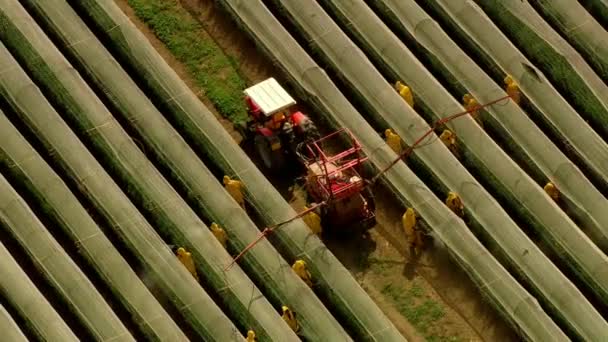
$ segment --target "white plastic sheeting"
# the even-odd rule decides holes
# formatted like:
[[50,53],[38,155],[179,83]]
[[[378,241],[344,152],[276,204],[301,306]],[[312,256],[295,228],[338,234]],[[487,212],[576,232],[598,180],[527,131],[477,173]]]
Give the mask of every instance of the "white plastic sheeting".
[[94,339],[101,341],[135,341],[129,332],[95,288],[94,286],[42,224],[19,195],[13,189],[4,177],[0,176],[0,222],[16,240],[26,252],[36,267],[69,306],[68,310],[74,313],[89,332]]
[[[93,204],[126,246],[142,264],[150,276],[178,310],[183,314],[185,320],[195,328],[202,338],[215,338],[220,341],[229,341],[242,339],[235,327],[179,261],[157,233],[90,153],[61,119],[57,113],[8,52],[4,46],[0,43],[0,70],[4,70],[0,83],[1,94],[7,102],[45,146],[45,148],[61,166],[66,176],[79,187],[80,192]],[[37,152],[27,148],[27,142],[15,132],[10,140],[3,135],[3,150],[15,161],[22,161],[32,157]],[[49,189],[50,184],[43,183],[43,179],[51,171],[47,168],[40,168],[32,176],[38,175],[36,187],[42,192]],[[55,203],[58,208],[66,203]]]
[[4,297],[27,324],[33,334],[43,341],[48,341],[75,342],[79,340],[70,329],[17,263],[10,253],[3,244],[0,244],[0,296]]
[[[446,208],[442,202],[402,163],[398,163],[385,174],[385,179],[397,192],[402,201],[415,208],[449,249],[464,268],[490,296],[509,320],[520,329],[522,334],[534,340],[568,340],[565,336],[542,310],[534,298],[529,295],[505,270],[477,240],[462,221]],[[307,100],[337,125],[349,128],[357,137],[377,168],[384,168],[397,157],[338,90],[323,71],[293,39],[260,1],[238,0],[224,0],[224,5],[258,44],[286,74],[301,97]],[[556,282],[567,282],[558,271],[552,271],[552,266],[543,269],[544,276],[557,275]],[[485,201],[469,203],[469,207],[482,210]],[[527,240],[523,239],[520,243],[525,244]]]
[[0,306],[0,331],[2,331],[3,337],[6,341],[19,342],[27,342],[28,340],[19,327],[10,315],[3,306]]
[[506,73],[511,75],[516,81],[527,98],[555,128],[567,143],[570,148],[574,149],[591,171],[597,175],[598,181],[604,184],[608,181],[608,146],[602,139],[559,94],[544,75],[512,44],[475,3],[467,0],[441,0],[437,2],[442,8],[474,42],[498,64]]
[[[122,61],[138,71],[148,89],[161,103],[166,104],[163,114],[171,117],[172,122],[188,140],[197,152],[208,157],[223,172],[244,182],[247,201],[259,215],[263,223],[268,226],[293,218],[296,213],[235,142],[214,116],[162,58],[111,0],[97,1],[74,1],[72,5],[82,10],[97,14],[95,18],[104,18],[103,12],[107,13],[105,20],[96,23],[115,44],[122,40]],[[291,261],[298,259],[305,260],[314,280],[316,292],[346,330],[358,340],[403,341],[402,337],[394,326],[360,286],[350,273],[316,236],[310,230],[302,220],[297,219],[274,231],[272,235],[281,251]],[[263,241],[244,256],[245,262],[250,254],[262,249]],[[224,226],[229,226],[234,222],[222,214],[220,218],[225,221]]]
[[[528,163],[542,171],[542,179],[535,175],[531,175],[538,182],[552,181],[567,200],[561,201],[568,212],[603,251],[608,251],[608,202],[575,165],[558,149],[514,102],[508,101],[484,109],[492,116],[484,125],[496,125],[506,143],[521,146],[515,152],[521,151],[526,156],[514,156],[514,159]],[[414,2],[387,0],[385,3],[407,31],[443,65],[481,103],[486,103],[506,95],[504,91],[427,15]],[[440,87],[430,73],[424,69],[411,53],[388,32],[382,30],[378,33],[387,39],[381,40],[367,33],[366,37],[376,52],[382,51],[382,58],[406,83],[413,87],[415,93],[440,116],[445,108],[452,108],[461,110]],[[472,149],[476,149],[486,153],[492,153],[480,139],[465,135],[467,130],[462,129],[463,125],[470,126],[475,123],[459,119],[447,124]],[[530,186],[513,188],[524,199]],[[354,6],[342,7],[351,14]],[[506,167],[509,163],[501,163],[497,167]],[[561,241],[566,243],[571,239],[564,237]],[[490,162],[500,162],[499,158],[491,159]],[[528,203],[536,201],[521,201],[524,206]],[[560,223],[557,228],[561,227],[572,230]],[[547,225],[548,230],[554,229],[553,225]],[[562,232],[566,234],[576,234],[576,232]],[[522,171],[509,172],[516,175]],[[537,207],[539,203],[530,203]],[[357,4],[361,0],[351,2]]]

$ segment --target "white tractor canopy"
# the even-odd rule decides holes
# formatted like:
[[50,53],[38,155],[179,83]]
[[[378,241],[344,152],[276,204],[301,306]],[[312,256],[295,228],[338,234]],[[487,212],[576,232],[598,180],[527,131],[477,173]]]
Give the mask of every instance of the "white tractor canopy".
[[296,102],[278,82],[274,78],[270,78],[244,90],[245,95],[249,97],[261,110],[265,116],[269,116],[275,113],[279,112],[296,104]]

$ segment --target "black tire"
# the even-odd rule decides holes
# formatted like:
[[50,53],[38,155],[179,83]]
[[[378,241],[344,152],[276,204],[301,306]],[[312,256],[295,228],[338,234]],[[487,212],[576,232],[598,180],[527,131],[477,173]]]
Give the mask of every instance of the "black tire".
[[282,149],[274,151],[271,148],[269,140],[264,136],[258,134],[254,138],[254,143],[256,151],[262,162],[264,166],[267,170],[276,171],[280,170],[285,164],[285,159],[283,155]]

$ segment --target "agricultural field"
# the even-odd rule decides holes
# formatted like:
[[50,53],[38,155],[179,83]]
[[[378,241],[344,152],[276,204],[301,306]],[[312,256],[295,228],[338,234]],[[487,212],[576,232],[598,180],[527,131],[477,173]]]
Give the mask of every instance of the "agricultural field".
[[[11,341],[187,341],[243,341],[252,330],[258,341],[555,341],[608,339],[608,118],[608,81],[605,68],[608,39],[605,1],[373,0],[18,0],[0,3],[0,228],[0,255],[0,330]],[[268,170],[248,129],[250,116],[242,91],[271,77],[277,79],[297,102],[293,109],[310,115],[322,136],[344,128],[353,134],[368,158],[360,171],[373,195],[375,221],[371,229],[335,233],[327,222],[317,237],[297,215],[310,206],[303,169],[294,161],[278,170]],[[425,243],[420,254],[412,253],[401,219],[408,207],[414,208]],[[221,183],[225,175],[243,182],[245,205],[240,206]],[[399,135],[404,153],[401,157],[384,142],[384,131],[389,128]],[[310,287],[296,275],[290,265],[304,259],[313,282]],[[409,106],[393,88],[397,79],[412,88],[414,106]],[[462,215],[457,215],[444,202],[452,191],[465,203]],[[296,332],[281,317],[283,305],[296,312],[299,326]],[[176,255],[179,246],[189,251],[195,269],[187,269]],[[447,145],[438,137],[447,129],[457,136],[455,145]],[[216,223],[226,231],[227,243],[223,245],[212,230]],[[508,74],[517,83],[517,96],[504,90]],[[468,92],[482,107],[462,105]],[[559,191],[554,199],[546,191],[549,181]],[[326,146],[327,151],[339,151],[344,141]],[[261,239],[265,227],[275,227]]]

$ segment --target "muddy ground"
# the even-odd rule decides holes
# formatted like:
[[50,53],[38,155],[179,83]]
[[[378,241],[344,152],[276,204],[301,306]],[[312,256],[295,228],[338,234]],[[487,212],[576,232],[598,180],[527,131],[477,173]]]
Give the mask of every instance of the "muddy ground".
[[[403,209],[393,205],[394,197],[381,188],[375,190],[378,222],[367,237],[355,236],[351,238],[331,239],[325,241],[334,254],[338,257],[408,340],[413,341],[429,340],[444,341],[502,341],[517,340],[516,336],[489,304],[485,302],[476,287],[457,264],[451,260],[439,243],[427,249],[416,263],[412,263],[401,226],[401,217]],[[208,35],[200,39],[213,39],[226,53],[237,60],[243,77],[252,84],[272,76],[280,79],[280,75],[262,54],[258,52],[253,44],[211,0],[181,0],[182,5],[198,18]],[[144,33],[160,53],[186,82],[201,98],[212,111],[214,106],[204,97],[204,92],[196,87],[186,70],[144,24],[137,19],[125,0],[115,0]],[[297,211],[305,205],[302,189],[293,184],[285,184],[284,180],[270,179],[279,184],[287,198]],[[241,138],[228,121],[222,118],[215,112],[218,117],[237,142],[241,142]]]

